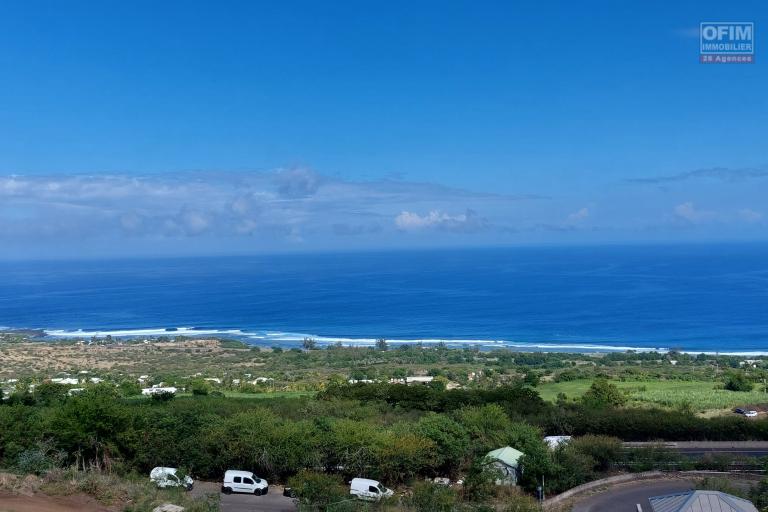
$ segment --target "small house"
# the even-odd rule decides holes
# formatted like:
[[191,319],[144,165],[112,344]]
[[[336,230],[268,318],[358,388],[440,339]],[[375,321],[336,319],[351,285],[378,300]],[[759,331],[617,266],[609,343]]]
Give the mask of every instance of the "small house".
[[511,447],[507,446],[488,452],[485,457],[486,461],[496,470],[501,474],[496,481],[496,485],[517,485],[518,479],[521,473],[522,469],[519,463],[523,453]]

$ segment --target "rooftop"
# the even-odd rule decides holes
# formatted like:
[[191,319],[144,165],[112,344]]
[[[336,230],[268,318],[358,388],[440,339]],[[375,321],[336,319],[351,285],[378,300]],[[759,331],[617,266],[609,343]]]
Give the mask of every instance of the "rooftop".
[[696,490],[649,498],[653,512],[758,512],[757,508],[749,501],[717,491]]

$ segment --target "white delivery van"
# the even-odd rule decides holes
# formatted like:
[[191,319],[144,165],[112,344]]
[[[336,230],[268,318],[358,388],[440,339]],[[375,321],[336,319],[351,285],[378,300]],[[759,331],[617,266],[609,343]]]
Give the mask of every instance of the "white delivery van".
[[192,478],[188,475],[181,478],[181,474],[177,468],[165,467],[154,467],[150,473],[150,481],[152,482],[160,488],[177,487],[183,487],[190,491],[193,488],[194,482]]
[[364,478],[353,478],[350,483],[350,494],[362,500],[371,501],[376,501],[393,496],[394,491],[385,487],[379,482],[375,480]]
[[258,495],[268,494],[268,482],[264,479],[259,478],[251,472],[247,471],[233,470],[227,470],[224,477],[224,481],[222,485],[222,492],[226,494],[235,493],[246,493]]

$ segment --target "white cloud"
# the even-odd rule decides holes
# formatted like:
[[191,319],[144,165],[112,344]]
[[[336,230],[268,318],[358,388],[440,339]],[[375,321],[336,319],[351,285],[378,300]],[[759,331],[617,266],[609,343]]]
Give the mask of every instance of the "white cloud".
[[738,211],[739,218],[745,222],[750,223],[756,223],[760,222],[763,218],[763,214],[749,208],[743,208]]
[[697,209],[693,202],[689,201],[675,206],[674,213],[677,217],[692,223],[706,222],[715,218],[715,212]]
[[281,196],[289,198],[301,198],[310,196],[317,192],[323,180],[319,174],[309,169],[298,168],[296,169],[281,170],[276,173],[275,180],[278,192]]
[[590,217],[590,210],[586,207],[584,207],[573,213],[568,216],[567,220],[569,224],[573,224],[578,223]]
[[[144,237],[151,243],[160,239],[209,238],[235,238],[258,237],[260,241],[299,242],[324,236],[350,238],[364,235],[395,236],[398,230],[411,230],[420,225],[451,232],[472,233],[486,228],[490,223],[473,211],[474,206],[503,211],[519,201],[517,197],[472,192],[433,184],[389,180],[357,182],[323,176],[305,168],[267,172],[156,174],[142,176],[108,175],[0,176],[0,243],[14,241],[51,243],[57,240],[95,240],[130,236],[133,243]],[[402,211],[405,216],[392,226],[391,211]],[[430,212],[423,217],[409,213],[426,205]],[[460,204],[466,212],[458,214],[441,213]]]
[[433,210],[423,216],[409,211],[402,211],[395,219],[395,224],[398,229],[405,231],[416,231],[426,229],[435,228],[455,232],[476,232],[486,228],[488,224],[487,220],[480,218],[473,210],[468,210],[464,213],[455,215],[451,215],[437,210]]

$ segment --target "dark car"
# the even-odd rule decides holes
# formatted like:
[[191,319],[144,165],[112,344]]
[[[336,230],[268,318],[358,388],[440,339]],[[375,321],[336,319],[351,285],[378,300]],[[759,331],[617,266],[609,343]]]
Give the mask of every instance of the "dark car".
[[735,413],[740,414],[745,414],[745,410],[740,408],[735,408],[734,411]]

